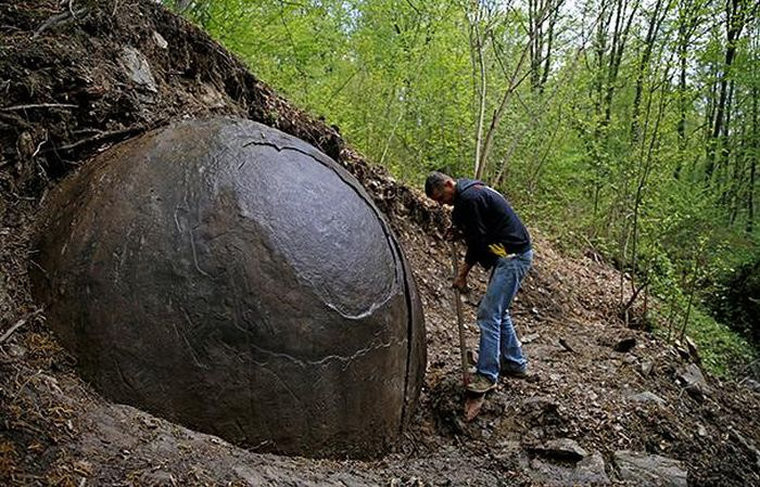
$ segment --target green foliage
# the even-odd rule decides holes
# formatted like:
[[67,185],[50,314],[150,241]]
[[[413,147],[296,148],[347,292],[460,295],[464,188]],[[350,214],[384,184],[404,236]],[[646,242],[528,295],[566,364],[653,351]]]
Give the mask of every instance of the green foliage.
[[717,280],[716,291],[710,298],[711,308],[715,310],[718,317],[725,323],[731,323],[733,328],[741,331],[756,344],[760,344],[760,284],[760,259],[753,262],[744,263],[737,269],[729,268],[724,270],[722,275]]
[[[691,316],[686,335],[692,338],[697,346],[702,360],[702,365],[711,372],[721,377],[729,378],[742,371],[743,367],[747,364],[758,358],[757,350],[751,346],[748,342],[725,324],[720,323],[710,316],[699,310],[695,310]],[[663,326],[656,329],[656,333],[667,340],[667,327]],[[663,320],[667,317],[659,317]]]
[[[657,13],[655,1],[646,1],[635,12],[627,2],[588,0],[581,5],[563,4],[555,17],[549,50],[549,19],[537,31],[528,3],[472,2],[457,0],[313,0],[248,2],[244,0],[172,0],[173,6],[198,23],[249,64],[253,72],[302,107],[336,125],[355,148],[412,184],[420,184],[430,169],[442,169],[457,176],[473,176],[476,150],[484,146],[476,131],[482,100],[484,108],[483,135],[493,123],[493,146],[486,159],[484,178],[507,194],[527,221],[551,231],[564,246],[594,246],[640,282],[650,281],[653,293],[672,306],[703,346],[707,362],[720,369],[718,356],[747,357],[745,346],[695,308],[712,303],[722,318],[748,334],[759,332],[742,300],[728,292],[745,269],[760,260],[757,182],[750,179],[753,165],[760,166],[760,131],[757,120],[760,91],[760,27],[749,0],[739,0],[742,28],[735,42],[727,42],[726,3],[713,0],[688,0],[660,3],[668,8]],[[620,19],[631,19],[629,32],[615,22],[619,7]]]

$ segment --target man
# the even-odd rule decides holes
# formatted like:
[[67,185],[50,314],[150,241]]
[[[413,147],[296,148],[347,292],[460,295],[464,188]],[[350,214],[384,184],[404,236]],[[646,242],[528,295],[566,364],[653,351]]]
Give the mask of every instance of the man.
[[531,265],[533,256],[530,237],[527,230],[507,201],[501,194],[479,181],[464,179],[455,180],[442,172],[432,172],[426,180],[425,189],[426,195],[440,204],[453,205],[452,220],[454,228],[462,234],[468,246],[465,260],[453,282],[453,286],[463,290],[466,286],[468,274],[476,262],[493,271],[487,289],[478,309],[477,320],[480,331],[480,339],[477,372],[466,388],[472,392],[483,393],[495,388],[500,374],[522,377],[527,376],[527,363],[510,317],[509,307]]

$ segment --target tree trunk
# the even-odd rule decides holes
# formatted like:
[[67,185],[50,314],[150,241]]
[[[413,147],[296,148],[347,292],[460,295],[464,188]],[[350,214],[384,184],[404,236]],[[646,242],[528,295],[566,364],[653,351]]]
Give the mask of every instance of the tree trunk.
[[654,8],[652,12],[645,40],[644,50],[640,59],[637,70],[635,93],[632,109],[631,136],[631,146],[635,145],[638,141],[640,137],[639,116],[640,106],[643,89],[644,78],[648,69],[651,56],[656,36],[662,23],[670,8],[670,1],[663,10],[663,0],[657,0]]
[[752,235],[754,222],[754,190],[755,186],[757,162],[760,155],[760,133],[758,121],[758,97],[760,97],[760,93],[757,87],[753,87],[752,92],[752,115],[753,119],[752,128],[753,151],[751,151],[750,164],[750,174],[747,201],[747,213],[746,232]]
[[484,57],[484,36],[480,30],[481,12],[481,5],[477,2],[473,2],[472,6],[474,10],[466,12],[466,16],[469,24],[470,46],[471,59],[473,64],[473,71],[477,73],[479,78],[479,82],[476,89],[478,104],[478,111],[476,125],[475,143],[474,170],[475,177],[478,178],[482,171],[480,167],[483,130],[483,125],[485,117],[485,112],[487,88],[487,84],[486,71]]
[[537,91],[539,86],[540,78],[539,69],[540,71],[541,46],[540,48],[541,36],[540,28],[541,22],[539,18],[541,9],[539,3],[540,0],[528,0],[529,35],[530,72],[531,87],[533,91]]
[[719,139],[722,133],[725,114],[726,105],[728,97],[728,80],[732,64],[736,54],[736,44],[744,24],[743,14],[738,11],[741,7],[741,0],[727,0],[726,5],[727,43],[724,66],[721,74],[720,85],[720,93],[711,135],[707,145],[707,164],[705,170],[705,179],[708,184],[711,180],[716,166],[716,151]]
[[628,6],[628,0],[618,0],[616,7],[615,23],[608,67],[606,90],[604,101],[604,119],[603,126],[608,126],[611,118],[611,108],[618,75],[627,39],[633,19],[638,8],[638,2],[634,4],[627,19],[623,19]]
[[[687,55],[688,43],[687,28],[685,23],[685,19],[681,18],[679,24],[678,44],[679,70],[679,95],[678,99],[679,105],[679,120],[677,126],[679,156],[674,174],[674,179],[679,179],[681,171],[683,167],[686,149],[687,148],[686,135],[687,98],[686,91]],[[679,18],[684,15],[679,11]]]
[[490,153],[495,135],[511,95],[524,80],[527,74],[519,77],[518,76],[529,51],[529,47],[526,45],[522,52],[521,56],[509,81],[509,85],[506,89],[498,107],[493,116],[482,147],[475,177],[477,179],[482,179],[485,170],[487,159]]
[[549,0],[549,10],[547,16],[549,23],[546,44],[546,53],[544,59],[543,72],[539,86],[539,92],[543,93],[547,81],[551,70],[552,51],[554,42],[554,36],[556,25],[559,15],[559,10],[565,0],[554,0],[555,4],[551,4],[552,0]]
[[734,98],[735,82],[732,80],[730,81],[726,103],[725,122],[721,134],[721,158],[718,167],[720,176],[718,177],[721,189],[720,204],[724,207],[728,204],[730,197],[728,188],[730,185],[730,167],[729,160],[732,152],[729,138],[732,118],[732,107]]

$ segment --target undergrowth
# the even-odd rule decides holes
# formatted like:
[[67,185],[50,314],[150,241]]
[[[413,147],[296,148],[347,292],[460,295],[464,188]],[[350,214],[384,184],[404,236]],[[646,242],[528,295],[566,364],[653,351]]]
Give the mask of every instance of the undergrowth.
[[[717,321],[709,315],[698,309],[693,309],[686,327],[686,335],[692,338],[696,344],[701,358],[703,367],[708,371],[722,378],[732,378],[741,373],[745,366],[758,358],[758,352],[749,342],[738,333],[727,326]],[[655,329],[655,334],[667,340],[668,334],[668,326],[664,317],[660,316],[659,325]],[[675,332],[673,338],[678,338]]]
[[[726,324],[718,321],[702,308],[699,298],[695,299],[686,319],[688,297],[671,270],[672,266],[665,265],[666,272],[654,279],[654,288],[649,291],[656,297],[649,302],[654,334],[664,340],[676,340],[680,335],[682,329],[697,345],[704,369],[721,378],[728,379],[744,374],[746,365],[760,359],[760,351],[749,342],[743,335]],[[552,243],[561,252],[572,255],[577,255],[584,250],[591,248],[613,265],[616,258],[616,245],[603,239],[597,239],[592,243],[584,230],[584,221],[569,225],[566,221],[558,222],[545,218],[534,209],[528,213],[534,224],[549,232]],[[658,257],[667,263],[670,259],[663,254]],[[676,313],[672,312],[675,304]]]

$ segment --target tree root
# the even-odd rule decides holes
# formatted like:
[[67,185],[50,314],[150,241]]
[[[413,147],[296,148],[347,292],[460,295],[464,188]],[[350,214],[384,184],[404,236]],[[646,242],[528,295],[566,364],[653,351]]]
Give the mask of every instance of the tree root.
[[83,7],[75,11],[72,4],[74,1],[68,1],[68,8],[63,12],[52,16],[45,21],[35,32],[32,37],[32,39],[36,39],[41,33],[50,28],[68,23],[72,21],[77,20],[77,16],[86,12],[88,8]]

